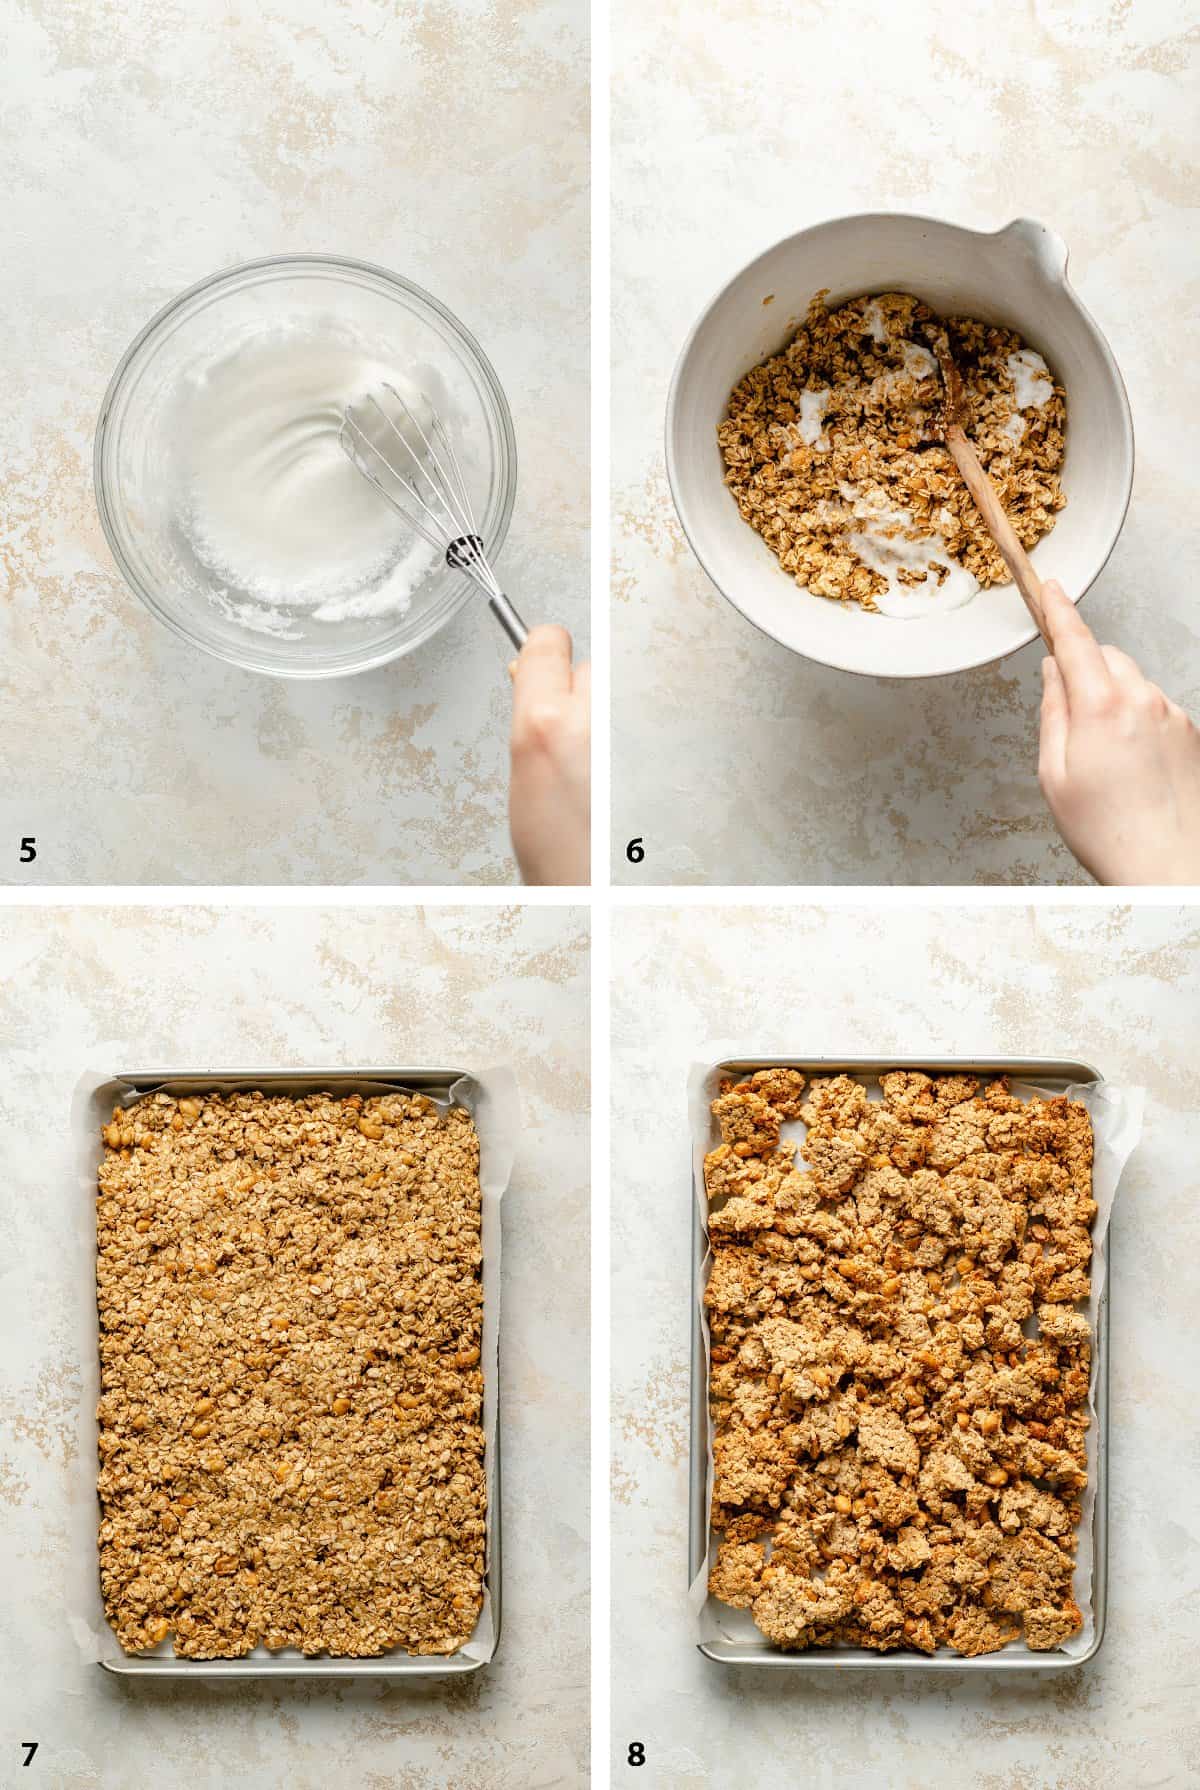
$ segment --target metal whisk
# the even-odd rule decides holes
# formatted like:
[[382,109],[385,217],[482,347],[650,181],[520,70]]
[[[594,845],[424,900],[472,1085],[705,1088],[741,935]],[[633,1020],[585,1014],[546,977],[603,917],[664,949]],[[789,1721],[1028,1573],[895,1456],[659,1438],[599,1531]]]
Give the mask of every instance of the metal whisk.
[[447,566],[466,575],[487,597],[491,609],[518,652],[524,644],[528,631],[522,619],[504,594],[488,560],[482,536],[478,532],[466,486],[453,445],[439,415],[431,410],[429,434],[404,397],[388,382],[357,406],[347,406],[337,440],[357,469],[421,538],[444,555]]

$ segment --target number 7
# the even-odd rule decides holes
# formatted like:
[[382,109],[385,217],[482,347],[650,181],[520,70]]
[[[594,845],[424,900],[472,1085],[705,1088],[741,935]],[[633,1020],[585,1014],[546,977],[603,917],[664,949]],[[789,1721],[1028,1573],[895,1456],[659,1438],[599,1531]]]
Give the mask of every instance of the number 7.
[[21,1742],[21,1746],[27,1749],[26,1756],[22,1763],[23,1767],[28,1767],[31,1763],[38,1749],[39,1743],[33,1742]]

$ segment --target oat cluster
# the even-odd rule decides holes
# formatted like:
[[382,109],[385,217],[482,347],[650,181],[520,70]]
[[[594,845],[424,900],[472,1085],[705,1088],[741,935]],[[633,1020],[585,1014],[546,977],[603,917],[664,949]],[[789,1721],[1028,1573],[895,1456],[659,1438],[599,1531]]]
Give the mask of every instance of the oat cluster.
[[99,1416],[100,1580],[107,1617],[126,1652],[145,1651],[170,1636],[177,1655],[193,1658],[240,1657],[259,1647],[365,1658],[398,1648],[418,1654],[451,1654],[469,1638],[482,1604],[485,1540],[479,1139],[465,1110],[442,1112],[422,1095],[273,1097],[257,1092],[175,1099],[161,1092],[115,1111],[105,1130],[97,1210],[101,1386]]
[[[980,1094],[974,1077],[894,1071],[880,1076],[881,1101],[847,1075],[806,1083],[794,1069],[768,1068],[722,1088],[712,1108],[724,1140],[705,1160],[712,1262],[705,1298],[711,1334],[710,1402],[715,1427],[712,1526],[721,1538],[708,1589],[720,1601],[749,1611],[762,1634],[784,1649],[841,1645],[983,1655],[1021,1637],[1034,1650],[1053,1649],[1082,1626],[1071,1588],[1086,1462],[1091,1332],[1077,1304],[1089,1295],[1092,1135],[1087,1109],[1062,1097],[1019,1101],[999,1079]],[[807,1124],[801,1170],[779,1124],[799,1117]]]
[[[865,525],[909,541],[938,539],[946,551],[930,565],[940,586],[955,562],[984,587],[1009,581],[1009,574],[939,434],[943,383],[916,321],[926,308],[909,293],[857,297],[829,310],[818,293],[799,329],[784,350],[753,369],[735,387],[718,434],[729,486],[746,521],[760,533],[795,581],[814,594],[874,610],[888,583],[882,572],[866,563],[849,539]],[[950,349],[963,378],[963,424],[1027,551],[1050,530],[1066,501],[1059,478],[1064,456],[1065,392],[1057,380],[1043,403],[1021,407],[1008,359],[1027,347],[1015,332],[964,317],[946,318]],[[900,584],[924,583],[925,572],[901,567]],[[896,515],[909,518],[911,527],[888,525]]]

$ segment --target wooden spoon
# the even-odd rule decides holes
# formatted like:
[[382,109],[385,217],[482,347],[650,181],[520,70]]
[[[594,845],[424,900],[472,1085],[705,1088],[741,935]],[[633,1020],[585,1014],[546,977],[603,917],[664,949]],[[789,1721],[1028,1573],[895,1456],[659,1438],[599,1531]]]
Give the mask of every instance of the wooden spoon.
[[1005,511],[995,487],[965,433],[962,423],[963,393],[961,378],[950,351],[947,332],[939,320],[924,323],[924,332],[940,368],[945,391],[939,430],[966,484],[984,522],[998,548],[1048,650],[1053,653],[1053,644],[1045,624],[1041,582]]

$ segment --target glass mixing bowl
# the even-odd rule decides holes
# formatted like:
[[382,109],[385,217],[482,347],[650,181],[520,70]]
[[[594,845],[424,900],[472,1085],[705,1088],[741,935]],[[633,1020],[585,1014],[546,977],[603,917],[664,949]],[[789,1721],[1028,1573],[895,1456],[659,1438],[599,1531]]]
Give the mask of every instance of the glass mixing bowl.
[[154,614],[179,635],[227,662],[270,675],[308,678],[331,677],[367,670],[414,650],[441,628],[476,593],[462,575],[440,565],[418,586],[405,613],[324,623],[300,612],[289,619],[288,639],[247,625],[194,552],[180,522],[170,474],[172,444],[170,420],[181,378],[259,322],[268,329],[284,319],[329,319],[377,345],[380,358],[438,368],[466,457],[475,515],[490,555],[498,553],[507,532],[516,489],[516,447],[510,411],[496,374],[473,337],[444,306],[417,286],[377,266],[337,257],[294,254],[247,263],[206,278],[180,295],[148,323],[122,357],[105,396],[95,437],[94,478],[99,515],[114,558],[128,584]]

